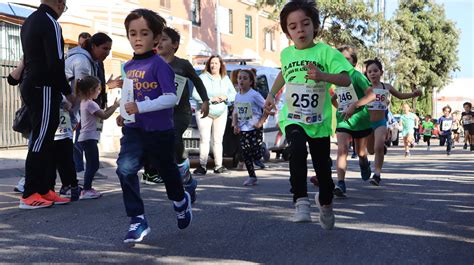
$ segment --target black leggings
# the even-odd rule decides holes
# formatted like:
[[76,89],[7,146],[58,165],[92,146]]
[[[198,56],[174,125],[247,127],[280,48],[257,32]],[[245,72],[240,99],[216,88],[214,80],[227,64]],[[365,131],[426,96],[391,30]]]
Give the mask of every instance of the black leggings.
[[50,182],[50,189],[54,190],[55,183],[56,177],[56,170],[58,171],[63,186],[70,186],[74,187],[78,185],[78,184],[73,157],[73,141],[69,138],[58,140],[54,141],[54,150],[52,159],[55,166],[51,169],[51,173],[48,175],[51,177]]
[[294,124],[285,127],[286,136],[288,143],[288,149],[290,153],[290,159],[289,163],[290,171],[290,177],[291,191],[293,194],[293,200],[295,203],[297,199],[303,197],[308,197],[307,190],[307,158],[308,154],[306,145],[308,142],[313,164],[319,182],[320,198],[320,205],[328,205],[332,203],[333,196],[334,184],[331,175],[331,167],[329,158],[330,156],[330,137],[314,138],[309,137],[301,126]]
[[262,156],[262,149],[263,133],[261,129],[257,129],[250,131],[240,131],[240,147],[242,151],[242,155],[249,175],[251,177],[256,177],[254,166],[254,161],[260,160]]

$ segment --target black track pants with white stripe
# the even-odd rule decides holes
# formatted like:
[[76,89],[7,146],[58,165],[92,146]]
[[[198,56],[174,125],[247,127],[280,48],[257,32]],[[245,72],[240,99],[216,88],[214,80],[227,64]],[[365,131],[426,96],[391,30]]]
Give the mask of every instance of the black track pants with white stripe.
[[25,165],[25,190],[23,194],[24,199],[35,193],[46,194],[50,187],[50,169],[54,167],[53,152],[54,135],[57,129],[59,122],[59,115],[60,103],[62,98],[59,90],[46,86],[25,86],[21,87],[21,93],[29,112],[32,128],[32,136]]

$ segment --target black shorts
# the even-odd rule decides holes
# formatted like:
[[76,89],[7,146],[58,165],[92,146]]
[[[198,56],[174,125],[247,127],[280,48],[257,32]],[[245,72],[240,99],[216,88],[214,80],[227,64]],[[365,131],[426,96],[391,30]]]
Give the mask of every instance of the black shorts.
[[474,124],[469,124],[467,125],[463,125],[463,128],[465,132],[469,132],[470,135],[474,135]]
[[354,131],[344,128],[336,128],[336,132],[348,133],[348,134],[352,136],[352,138],[357,139],[363,138],[369,136],[372,132],[373,131],[372,128],[371,128],[364,130],[358,131]]
[[428,142],[431,138],[431,136],[429,135],[423,135],[423,140],[424,142]]
[[459,129],[452,129],[452,132],[455,134],[459,134]]

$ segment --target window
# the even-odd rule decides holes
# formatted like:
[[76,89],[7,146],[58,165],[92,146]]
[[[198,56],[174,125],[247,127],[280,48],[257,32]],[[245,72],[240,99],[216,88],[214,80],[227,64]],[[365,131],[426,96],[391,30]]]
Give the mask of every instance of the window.
[[218,22],[220,33],[231,34],[233,33],[233,10],[220,6],[219,5],[218,12]]
[[160,7],[168,9],[170,9],[170,0],[160,0]]
[[248,15],[245,15],[245,37],[248,38],[252,38],[252,17]]
[[272,31],[266,31],[264,37],[264,42],[265,40],[264,46],[265,50],[272,51],[274,51],[274,32]]
[[191,4],[191,18],[193,25],[201,26],[201,1],[199,0],[193,0]]

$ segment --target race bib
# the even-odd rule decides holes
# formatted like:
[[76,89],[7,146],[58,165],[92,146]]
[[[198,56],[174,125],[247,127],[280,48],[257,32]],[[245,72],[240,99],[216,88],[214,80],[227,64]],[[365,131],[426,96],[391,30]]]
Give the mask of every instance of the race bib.
[[473,123],[472,120],[472,116],[470,115],[466,115],[464,116],[463,117],[463,125],[468,125],[472,123]]
[[238,121],[248,121],[252,119],[253,115],[252,107],[251,103],[243,103],[239,102],[235,104],[238,118]]
[[175,81],[176,93],[178,100],[176,104],[177,105],[179,104],[180,100],[186,85],[187,80],[188,79],[184,77],[179,75],[175,74]]
[[323,115],[326,92],[326,83],[322,82],[315,84],[302,84],[288,83],[286,86],[286,93],[285,97],[288,108],[288,114],[287,119],[289,120],[301,122],[307,124],[316,124],[321,123],[324,119]]
[[376,96],[376,100],[370,103],[366,105],[369,110],[387,110],[390,100],[390,94],[389,90],[377,88],[372,90]]
[[357,102],[358,98],[353,86],[351,85],[348,87],[336,87],[336,91],[338,103],[338,107],[337,112],[342,112],[346,110],[351,104]]
[[432,134],[432,129],[424,129],[423,134],[430,135]]
[[453,122],[452,120],[444,120],[442,123],[442,131],[447,131],[451,130]]
[[71,119],[68,111],[61,109],[60,112],[60,116],[58,128],[56,133],[59,134],[64,134],[70,132],[72,132],[71,121]]
[[102,132],[103,128],[103,120],[99,118],[96,118],[96,130],[100,132]]

